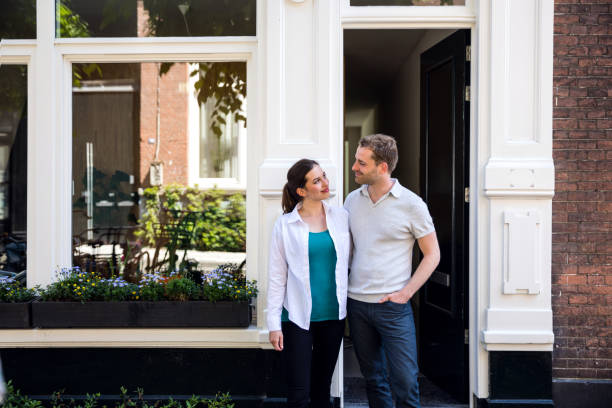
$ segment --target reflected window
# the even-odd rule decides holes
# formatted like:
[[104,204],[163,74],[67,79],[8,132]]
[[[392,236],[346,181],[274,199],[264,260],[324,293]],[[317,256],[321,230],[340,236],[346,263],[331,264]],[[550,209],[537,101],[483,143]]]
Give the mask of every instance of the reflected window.
[[26,221],[27,195],[27,65],[1,65],[0,70],[0,276],[9,276],[16,277],[25,283],[26,256],[26,237],[27,225]]
[[461,5],[465,5],[465,0],[350,0],[350,5],[353,6],[428,6]]
[[5,39],[32,39],[36,38],[36,0],[2,0],[0,3],[0,40]]
[[244,124],[234,120],[235,115],[230,112],[221,115],[223,122],[216,132],[210,127],[215,118],[213,116],[215,109],[216,100],[212,99],[201,105],[200,112],[200,130],[199,157],[199,178],[238,178],[239,143],[240,135],[245,129]]
[[[243,185],[246,143],[246,64],[242,62],[228,62],[223,64],[209,63],[192,64],[191,69],[192,74],[189,88],[193,91],[190,100],[190,112],[189,133],[190,143],[193,147],[190,159],[190,183],[205,186],[217,185],[234,189]],[[215,92],[205,101],[198,97],[197,89],[210,89],[210,80],[217,77],[224,78]],[[241,105],[240,109],[233,108]]]
[[[109,275],[121,273],[140,275],[147,272],[190,268],[203,271],[228,262],[241,263],[245,256],[246,229],[244,189],[223,190],[212,186],[199,186],[191,181],[191,175],[198,177],[234,177],[239,168],[244,168],[238,153],[241,138],[246,138],[246,62],[187,63],[166,62],[162,63],[73,64],[73,130],[72,151],[73,213],[72,220],[74,265]],[[196,152],[200,158],[194,162],[189,158]]]
[[58,20],[56,24],[56,36],[64,38],[75,37],[163,37],[204,36],[254,36],[256,24],[256,0],[234,0],[230,1],[206,0],[56,0]]

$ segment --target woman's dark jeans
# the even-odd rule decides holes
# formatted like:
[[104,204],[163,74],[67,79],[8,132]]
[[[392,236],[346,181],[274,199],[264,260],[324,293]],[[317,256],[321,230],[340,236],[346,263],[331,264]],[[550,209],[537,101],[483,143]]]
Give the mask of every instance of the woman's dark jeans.
[[345,325],[345,319],[316,322],[310,322],[310,330],[305,330],[290,322],[283,322],[282,327],[284,346],[282,353],[283,364],[285,369],[288,387],[288,408],[304,408],[309,406],[313,408],[330,408],[330,392],[331,380],[338,356]]

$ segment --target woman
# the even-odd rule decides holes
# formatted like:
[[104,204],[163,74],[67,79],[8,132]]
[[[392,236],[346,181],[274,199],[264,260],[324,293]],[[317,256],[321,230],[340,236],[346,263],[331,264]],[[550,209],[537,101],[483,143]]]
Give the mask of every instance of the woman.
[[323,200],[329,198],[329,182],[325,173],[315,160],[301,159],[289,169],[282,197],[283,215],[275,222],[270,245],[267,320],[270,341],[275,350],[282,352],[288,385],[288,407],[307,407],[310,399],[311,407],[329,407],[331,379],[338,355],[343,333],[346,312],[348,258],[350,246],[347,212],[343,208],[329,206]]

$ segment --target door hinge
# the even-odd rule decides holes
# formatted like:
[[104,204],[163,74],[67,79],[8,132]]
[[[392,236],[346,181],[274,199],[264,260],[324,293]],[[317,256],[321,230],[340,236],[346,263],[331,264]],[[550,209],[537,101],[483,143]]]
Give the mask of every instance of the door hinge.
[[466,85],[465,90],[465,101],[469,101],[468,102],[471,100],[471,96],[470,85]]
[[464,201],[465,203],[469,203],[469,199],[470,189],[469,187],[465,187],[464,192]]
[[464,332],[464,344],[469,344],[469,329],[465,329]]
[[466,62],[470,62],[471,60],[471,45],[467,45],[466,48],[466,54],[465,56]]

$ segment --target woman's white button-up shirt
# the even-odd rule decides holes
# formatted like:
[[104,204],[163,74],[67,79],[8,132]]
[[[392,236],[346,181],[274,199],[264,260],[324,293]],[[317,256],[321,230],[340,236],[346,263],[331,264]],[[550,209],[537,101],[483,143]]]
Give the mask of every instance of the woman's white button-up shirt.
[[[304,330],[309,330],[312,305],[308,248],[309,228],[297,211],[302,206],[298,204],[292,212],[279,217],[275,223],[270,242],[267,299],[267,323],[269,331],[281,330],[281,315],[283,306],[288,312],[288,319]],[[347,282],[350,245],[350,238],[347,211],[341,207],[330,206],[323,202],[328,230],[333,241],[337,259],[335,271],[336,294],[339,306],[338,317],[343,320],[346,316]]]

